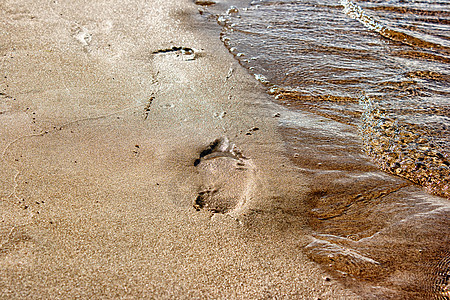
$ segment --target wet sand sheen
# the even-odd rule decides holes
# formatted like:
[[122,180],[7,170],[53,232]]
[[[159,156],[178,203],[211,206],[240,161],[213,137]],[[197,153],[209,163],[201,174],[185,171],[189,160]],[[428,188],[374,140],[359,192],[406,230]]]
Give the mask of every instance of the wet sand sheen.
[[[282,154],[282,143],[273,120],[273,106],[253,78],[235,63],[215,35],[199,30],[198,7],[187,1],[154,1],[150,4],[134,1],[112,3],[73,1],[12,1],[1,4],[1,93],[1,110],[1,149],[0,298],[29,298],[249,298],[282,297],[313,299],[359,298],[310,260],[300,249],[312,241],[305,230],[306,220],[302,214],[292,216],[285,213],[295,207],[301,212],[307,189],[304,179]],[[194,163],[210,142],[225,137],[238,148],[242,157],[231,147],[223,147]],[[203,199],[199,212],[194,206],[198,197],[214,190],[218,191]]]

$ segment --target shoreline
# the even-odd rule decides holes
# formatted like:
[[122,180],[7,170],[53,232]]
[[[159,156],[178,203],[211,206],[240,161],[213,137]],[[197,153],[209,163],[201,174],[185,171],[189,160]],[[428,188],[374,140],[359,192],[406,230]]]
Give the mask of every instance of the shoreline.
[[[301,217],[283,214],[289,207],[291,198],[304,199],[307,188],[291,163],[281,153],[283,143],[278,134],[271,103],[259,84],[235,61],[218,38],[191,28],[198,9],[191,1],[155,2],[150,6],[134,1],[126,4],[94,4],[87,8],[79,1],[67,6],[56,3],[20,1],[2,12],[2,38],[6,45],[2,50],[2,121],[3,167],[1,171],[2,190],[1,255],[1,296],[9,298],[44,298],[75,297],[90,298],[201,297],[227,298],[288,296],[315,299],[359,299],[297,250],[311,241],[304,230],[306,221]],[[215,156],[206,157],[195,167],[194,162],[213,140],[227,137],[229,144],[213,151]],[[206,205],[197,212],[192,204],[201,194]],[[224,206],[228,212],[211,214],[207,208]],[[278,176],[280,172],[287,175],[285,179]]]
[[0,6],[2,32],[0,94],[1,147],[0,234],[0,298],[247,298],[356,299],[386,297],[422,298],[424,292],[429,296],[448,263],[447,241],[449,206],[446,200],[426,194],[422,189],[400,178],[383,173],[360,151],[360,140],[353,128],[313,114],[296,111],[273,100],[262,85],[230,54],[220,39],[220,28],[214,17],[215,10],[243,3],[233,0],[206,7],[196,5],[191,0],[155,1],[150,4],[136,0],[123,3],[73,3],[22,1]]
[[[294,92],[277,91],[277,79],[272,78],[264,84],[277,108],[278,131],[284,143],[284,153],[294,165],[309,189],[306,199],[299,206],[308,208],[302,210],[295,206],[289,213],[303,215],[315,240],[302,249],[313,260],[342,280],[346,286],[364,297],[377,299],[383,297],[418,299],[446,296],[447,291],[445,274],[448,267],[448,234],[450,210],[448,199],[430,194],[422,187],[415,184],[414,176],[422,176],[419,172],[406,177],[402,170],[385,172],[377,162],[362,151],[368,138],[374,144],[386,141],[385,136],[377,141],[378,131],[358,132],[358,119],[352,122],[324,112],[318,112],[311,108],[324,99],[312,97],[303,99]],[[238,23],[247,24],[252,16],[238,13],[242,7],[233,10],[235,24],[232,20],[222,22],[226,33],[221,34],[222,41],[243,65],[258,68],[258,64],[248,64],[245,41],[233,39],[233,35],[226,32],[227,28],[239,32],[242,28]],[[396,141],[409,134],[403,126],[397,137],[392,136],[387,139]],[[283,74],[283,66],[278,70],[269,68],[267,76],[273,71]],[[276,54],[272,59],[262,59],[263,64],[278,58]],[[261,55],[270,55],[270,50],[266,49]],[[439,183],[445,189],[445,179]],[[248,68],[257,77],[262,76]],[[254,43],[254,49],[258,49],[258,42]],[[244,54],[241,58],[237,52]],[[399,149],[390,153],[398,153]]]

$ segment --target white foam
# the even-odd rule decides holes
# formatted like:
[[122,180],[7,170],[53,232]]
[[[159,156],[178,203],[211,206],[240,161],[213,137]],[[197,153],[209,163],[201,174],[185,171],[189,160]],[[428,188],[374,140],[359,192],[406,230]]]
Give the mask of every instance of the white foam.
[[262,83],[267,83],[269,82],[267,78],[264,75],[260,74],[255,74],[254,76],[256,80],[260,81]]

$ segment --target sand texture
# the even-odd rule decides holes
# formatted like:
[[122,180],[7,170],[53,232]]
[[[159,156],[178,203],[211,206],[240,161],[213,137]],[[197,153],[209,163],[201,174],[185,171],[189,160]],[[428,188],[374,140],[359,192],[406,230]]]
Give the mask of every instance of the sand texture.
[[[273,107],[257,81],[237,64],[216,35],[201,28],[197,6],[191,0],[120,1],[65,1],[5,0],[0,3],[0,55],[1,63],[0,94],[0,298],[7,299],[221,298],[226,299],[241,298],[354,299],[358,298],[307,258],[301,248],[312,242],[301,213],[308,189],[304,179],[289,160],[281,155],[283,143],[277,132]],[[296,215],[288,213],[295,207]]]

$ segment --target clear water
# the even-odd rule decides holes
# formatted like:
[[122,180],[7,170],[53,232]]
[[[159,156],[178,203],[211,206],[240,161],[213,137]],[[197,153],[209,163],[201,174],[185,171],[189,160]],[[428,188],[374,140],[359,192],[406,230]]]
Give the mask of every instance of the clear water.
[[[233,10],[218,19],[223,26],[222,39],[243,65],[256,74],[259,79],[269,86],[276,99],[282,103],[332,119],[342,123],[358,126],[363,125],[364,147],[381,169],[409,179],[428,188],[431,193],[450,198],[449,182],[450,113],[450,1],[362,1],[334,0],[330,1],[312,0],[305,1],[271,0],[252,1],[249,7]],[[391,127],[380,127],[369,118],[362,118],[368,101],[375,103],[385,124],[392,123]],[[394,140],[385,132],[389,130],[411,134],[415,139]],[[379,142],[380,138],[388,136],[389,143]],[[391,152],[404,153],[400,156],[391,155]],[[418,161],[416,156],[421,156],[419,165],[414,164]],[[361,102],[362,94],[365,99]]]
[[229,0],[216,5],[236,5],[214,17],[222,27],[221,39],[229,50],[266,88],[281,107],[279,116],[280,130],[286,142],[286,153],[309,181],[310,192],[307,202],[296,203],[303,200],[292,199],[289,218],[295,218],[297,207],[308,207],[310,228],[314,241],[302,250],[366,299],[450,299],[450,206],[449,201],[450,163],[450,1],[358,0],[306,0],[302,1],[272,0],[243,1]]

